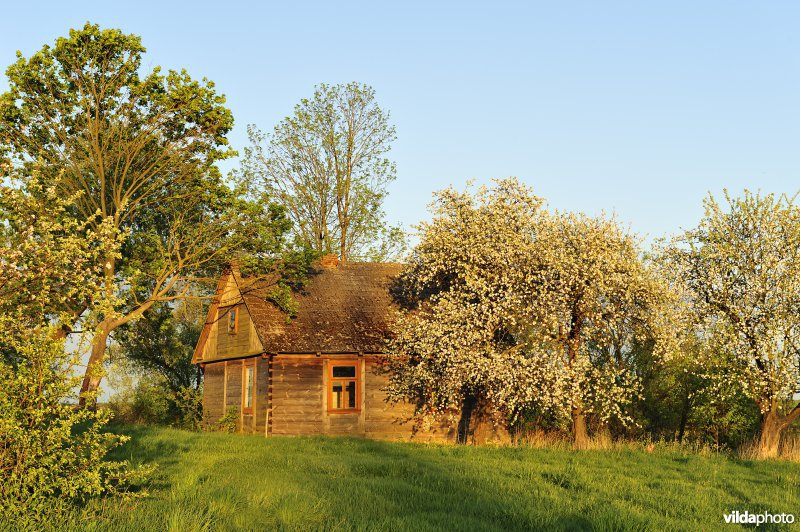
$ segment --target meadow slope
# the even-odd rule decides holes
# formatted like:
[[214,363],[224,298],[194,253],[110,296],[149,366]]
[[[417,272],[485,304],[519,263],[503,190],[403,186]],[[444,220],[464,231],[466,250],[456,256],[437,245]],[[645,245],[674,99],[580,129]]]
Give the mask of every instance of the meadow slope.
[[98,502],[60,525],[70,528],[105,530],[256,530],[273,529],[314,530],[516,530],[711,530],[723,527],[723,514],[732,510],[800,514],[800,466],[794,463],[741,461],[719,454],[704,455],[665,449],[650,454],[638,449],[574,452],[556,449],[465,447],[383,442],[348,438],[264,438],[222,434],[194,433],[162,428],[124,428],[134,439],[116,452],[114,457],[159,464],[146,498],[127,503],[110,500]]

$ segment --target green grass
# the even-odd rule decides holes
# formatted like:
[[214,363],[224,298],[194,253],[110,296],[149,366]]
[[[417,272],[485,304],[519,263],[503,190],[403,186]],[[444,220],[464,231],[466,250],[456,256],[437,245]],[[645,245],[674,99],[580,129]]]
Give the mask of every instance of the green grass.
[[109,499],[87,507],[72,527],[108,530],[246,530],[285,529],[470,530],[711,530],[723,527],[723,514],[732,510],[800,514],[800,466],[794,463],[739,461],[723,455],[703,455],[663,449],[651,454],[635,449],[575,452],[556,449],[465,447],[383,442],[348,438],[266,438],[189,432],[159,428],[125,428],[134,440],[116,451],[114,457],[159,464],[146,498],[127,503]]

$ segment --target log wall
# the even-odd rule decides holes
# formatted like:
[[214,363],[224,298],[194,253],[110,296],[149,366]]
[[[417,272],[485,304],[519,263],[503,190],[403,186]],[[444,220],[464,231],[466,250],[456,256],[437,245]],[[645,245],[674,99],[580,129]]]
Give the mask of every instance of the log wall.
[[272,363],[272,386],[271,431],[273,435],[323,434],[322,396],[323,392],[323,366],[321,358],[301,358],[289,356],[275,356]]
[[[247,415],[242,414],[243,398],[243,359],[223,361],[205,364],[203,409],[206,423],[214,424],[229,409],[236,408],[239,413],[238,431],[247,434],[272,435],[316,435],[323,434],[360,436],[379,439],[447,442],[455,440],[455,428],[442,424],[429,431],[412,434],[412,423],[404,422],[413,412],[413,406],[406,404],[388,405],[384,389],[388,378],[378,373],[376,360],[370,356],[355,358],[337,356],[289,355],[274,355],[269,357],[255,357],[255,388],[253,414]],[[328,363],[335,361],[351,360],[358,364],[360,372],[359,411],[343,413],[328,412]]]
[[225,374],[224,361],[219,363],[207,364],[204,369],[203,396],[203,417],[205,425],[211,425],[217,422],[222,416],[224,412],[224,382]]

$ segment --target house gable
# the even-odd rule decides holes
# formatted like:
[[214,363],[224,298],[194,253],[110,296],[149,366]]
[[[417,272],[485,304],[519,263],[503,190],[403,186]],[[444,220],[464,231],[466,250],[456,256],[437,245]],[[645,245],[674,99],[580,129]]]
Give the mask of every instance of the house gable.
[[263,353],[264,349],[244,298],[241,293],[239,276],[237,270],[228,270],[221,276],[192,360],[194,364],[251,356]]

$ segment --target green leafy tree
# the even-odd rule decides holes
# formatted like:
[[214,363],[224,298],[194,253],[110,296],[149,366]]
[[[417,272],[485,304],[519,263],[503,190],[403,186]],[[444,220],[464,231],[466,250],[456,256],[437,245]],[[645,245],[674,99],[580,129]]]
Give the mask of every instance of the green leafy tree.
[[0,361],[0,521],[13,522],[20,528],[28,528],[48,522],[74,505],[103,494],[122,494],[128,485],[141,481],[149,471],[144,469],[130,469],[128,462],[110,461],[104,458],[109,450],[124,442],[128,439],[103,430],[110,417],[110,411],[73,408],[80,377],[75,377],[74,371],[80,362],[79,355],[65,355],[63,339],[55,339],[52,331],[46,328],[32,331],[26,327],[20,328],[20,319],[4,315],[0,320],[0,333],[4,340],[4,352],[14,352]]
[[[201,395],[201,376],[199,368],[192,364],[192,356],[204,322],[203,306],[194,301],[184,301],[175,308],[165,303],[159,303],[150,308],[140,319],[119,328],[114,335],[114,357],[121,363],[112,365],[111,379],[114,369],[134,374],[128,386],[115,387],[119,391],[110,401],[118,406],[124,418],[133,421],[151,421],[175,424],[188,428],[196,428],[200,424],[202,414]],[[164,407],[155,409],[146,406],[155,401]],[[158,415],[151,414],[158,410]]]
[[240,176],[256,197],[274,198],[285,207],[292,221],[295,235],[301,243],[319,253],[337,253],[343,261],[351,258],[381,260],[400,256],[405,249],[404,235],[400,229],[386,225],[382,204],[387,194],[386,188],[396,177],[395,164],[385,157],[396,137],[394,126],[389,123],[389,114],[379,108],[372,87],[354,82],[344,85],[319,85],[311,98],[302,100],[295,108],[294,113],[279,123],[268,137],[253,126],[248,129],[252,146],[246,149]]
[[[122,493],[132,483],[138,483],[148,471],[144,469],[131,469],[127,463],[105,460],[106,452],[127,440],[104,430],[110,415],[106,410],[93,411],[74,408],[81,376],[76,372],[87,343],[87,336],[75,339],[76,347],[69,354],[65,351],[63,331],[48,324],[70,307],[65,302],[97,288],[96,253],[81,236],[85,228],[71,217],[61,215],[73,205],[74,198],[61,198],[52,189],[36,190],[39,201],[12,188],[3,188],[0,195],[4,220],[0,251],[0,519],[21,529],[39,528],[65,512],[73,505],[98,495]],[[9,220],[28,223],[24,230],[15,231]]]
[[781,435],[800,415],[800,409],[792,399],[799,383],[798,362],[800,358],[800,219],[800,210],[791,197],[755,194],[745,190],[743,197],[733,198],[725,192],[725,206],[709,195],[705,202],[705,214],[697,228],[684,233],[664,252],[677,282],[685,286],[685,298],[690,306],[692,320],[686,323],[689,341],[704,340],[698,356],[709,384],[705,392],[730,401],[740,392],[756,403],[762,414],[758,450],[763,457],[777,456]]
[[119,353],[141,370],[160,374],[171,391],[177,393],[184,388],[196,388],[200,383],[199,369],[191,363],[193,352],[203,326],[205,316],[201,314],[202,307],[197,306],[195,311],[188,311],[185,304],[175,309],[164,303],[159,303],[148,310],[142,318],[119,329],[115,335],[115,340],[119,347]]
[[6,70],[10,89],[0,97],[0,170],[17,181],[20,189],[32,195],[53,185],[61,196],[77,198],[69,213],[85,227],[84,237],[93,239],[89,246],[98,251],[94,270],[100,269],[100,288],[92,293],[78,293],[68,303],[73,319],[63,324],[68,329],[79,320],[83,328],[95,331],[89,361],[82,385],[83,394],[98,389],[109,337],[117,328],[141,317],[154,304],[196,295],[198,284],[216,275],[224,262],[249,249],[264,257],[277,253],[287,223],[280,208],[244,201],[224,184],[216,163],[233,154],[226,137],[234,122],[212,82],[194,80],[184,71],[142,71],[144,49],[138,37],[88,24],[27,58],[21,57]]

